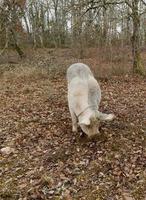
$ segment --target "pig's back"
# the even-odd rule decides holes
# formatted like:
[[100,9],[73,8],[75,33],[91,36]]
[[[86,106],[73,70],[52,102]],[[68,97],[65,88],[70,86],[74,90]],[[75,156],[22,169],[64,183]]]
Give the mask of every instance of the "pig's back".
[[91,75],[93,78],[93,75],[89,67],[86,65],[82,63],[77,63],[73,64],[68,68],[67,73],[67,79],[69,83],[72,79],[79,77],[77,78],[84,79],[88,79]]

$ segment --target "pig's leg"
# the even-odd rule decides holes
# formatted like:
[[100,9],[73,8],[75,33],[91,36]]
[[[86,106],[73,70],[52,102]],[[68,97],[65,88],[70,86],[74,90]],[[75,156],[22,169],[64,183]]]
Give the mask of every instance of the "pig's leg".
[[70,109],[69,108],[72,120],[72,130],[73,132],[77,132],[77,118],[75,114],[71,108]]

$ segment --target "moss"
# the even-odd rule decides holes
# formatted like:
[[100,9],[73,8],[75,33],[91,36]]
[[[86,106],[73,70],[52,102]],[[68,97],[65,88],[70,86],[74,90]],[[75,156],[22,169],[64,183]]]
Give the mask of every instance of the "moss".
[[133,65],[133,69],[134,73],[142,75],[146,75],[146,70],[145,72],[144,66],[141,59],[139,52],[136,56],[136,60],[135,58]]

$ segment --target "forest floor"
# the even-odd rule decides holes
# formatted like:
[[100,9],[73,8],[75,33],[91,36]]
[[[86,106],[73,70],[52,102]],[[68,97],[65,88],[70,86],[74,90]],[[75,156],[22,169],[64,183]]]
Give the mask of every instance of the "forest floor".
[[[74,58],[69,50],[49,50],[28,51],[29,56],[21,61],[11,52],[6,61],[6,57],[1,60],[0,71],[1,69],[0,86],[0,200],[48,200],[46,199],[58,200],[146,200],[146,118],[145,102],[146,96],[146,80],[142,77],[130,75],[130,72],[123,70],[120,58],[113,61],[114,67],[105,73],[106,68],[108,64],[91,57],[80,59]],[[102,99],[100,110],[109,113],[113,113],[117,116],[114,121],[101,123],[100,134],[91,141],[85,138],[80,138],[80,130],[78,134],[72,133],[70,116],[67,103],[67,86],[65,74],[68,65],[75,62],[83,62],[89,64],[99,81],[102,91]],[[132,65],[130,56],[127,61],[127,66]],[[116,65],[121,68],[116,69]],[[120,73],[117,77],[116,73]]]

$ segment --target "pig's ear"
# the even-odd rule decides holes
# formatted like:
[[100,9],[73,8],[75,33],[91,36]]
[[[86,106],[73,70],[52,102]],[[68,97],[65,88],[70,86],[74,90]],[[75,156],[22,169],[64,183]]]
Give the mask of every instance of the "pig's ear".
[[79,120],[79,125],[88,125],[86,126],[90,125],[90,119],[86,118],[82,119],[80,122]]
[[106,114],[98,111],[97,116],[98,119],[102,121],[112,121],[115,117],[115,115],[113,114]]

